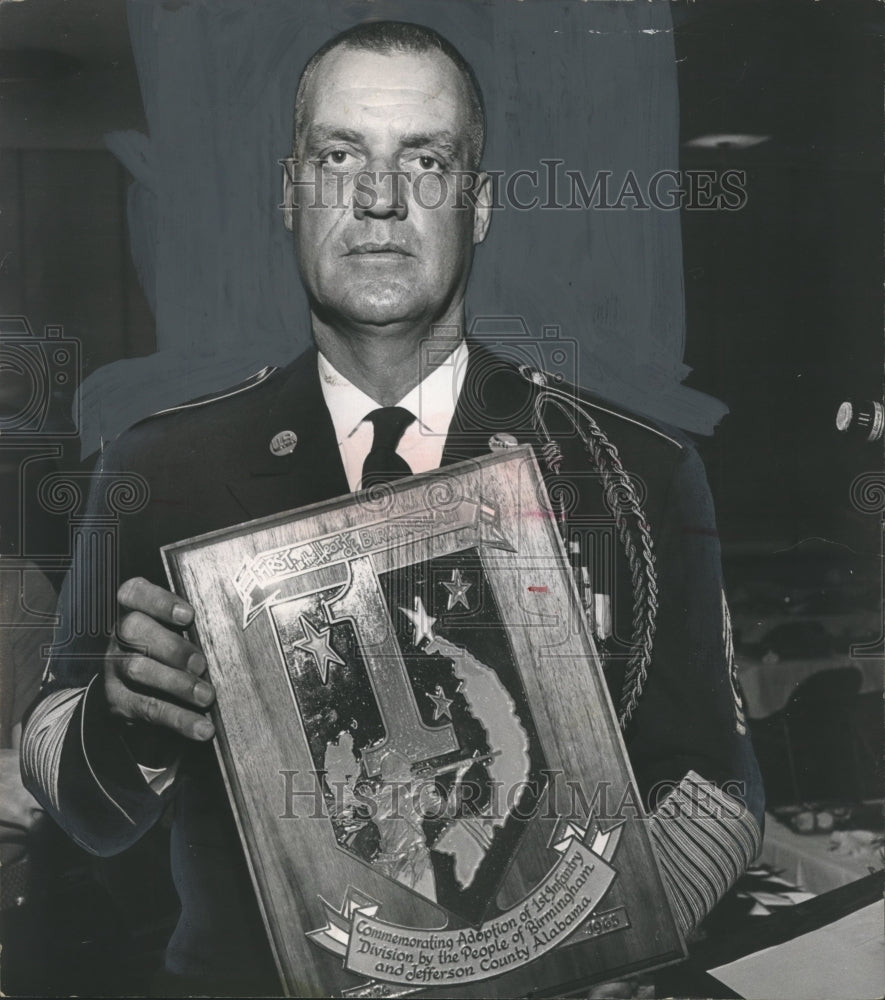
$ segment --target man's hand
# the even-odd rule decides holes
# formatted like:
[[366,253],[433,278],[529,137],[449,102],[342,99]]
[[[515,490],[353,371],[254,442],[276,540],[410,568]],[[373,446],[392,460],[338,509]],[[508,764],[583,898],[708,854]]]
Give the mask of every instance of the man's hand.
[[118,601],[126,613],[121,617],[104,670],[105,695],[112,714],[124,720],[141,720],[198,741],[210,740],[214,734],[214,727],[204,713],[215,702],[215,690],[208,681],[200,679],[206,669],[206,661],[196,647],[176,631],[192,624],[194,612],[189,604],[173,594],[141,578],[131,578],[118,589]]

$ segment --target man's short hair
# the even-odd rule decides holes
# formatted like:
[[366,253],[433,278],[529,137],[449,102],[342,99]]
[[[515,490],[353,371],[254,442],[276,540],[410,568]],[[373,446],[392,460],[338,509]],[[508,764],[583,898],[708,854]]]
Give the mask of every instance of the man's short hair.
[[477,170],[481,161],[485,139],[485,113],[481,89],[472,67],[449,41],[433,29],[416,23],[393,21],[371,21],[359,24],[338,34],[323,45],[311,57],[300,75],[295,101],[294,128],[294,141],[296,149],[299,132],[303,127],[305,95],[308,83],[320,60],[332,50],[342,47],[385,54],[398,53],[420,53],[436,50],[448,57],[459,71],[466,86],[468,97],[468,144],[469,166]]

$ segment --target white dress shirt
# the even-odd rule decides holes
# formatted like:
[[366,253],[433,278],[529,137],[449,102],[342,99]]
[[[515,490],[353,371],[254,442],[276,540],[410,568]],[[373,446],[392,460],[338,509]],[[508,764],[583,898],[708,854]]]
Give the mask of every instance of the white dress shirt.
[[[417,418],[405,430],[396,450],[415,474],[439,468],[449,428],[465,377],[468,352],[467,344],[462,341],[454,351],[396,404],[412,413]],[[318,369],[323,396],[331,416],[350,491],[359,490],[364,460],[373,446],[374,425],[365,418],[380,405],[336,370],[321,352],[318,356]]]

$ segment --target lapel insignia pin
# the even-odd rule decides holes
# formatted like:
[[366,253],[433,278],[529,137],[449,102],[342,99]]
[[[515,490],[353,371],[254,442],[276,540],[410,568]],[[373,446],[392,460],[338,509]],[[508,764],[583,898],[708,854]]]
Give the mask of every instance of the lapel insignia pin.
[[284,456],[293,452],[297,444],[298,440],[297,434],[291,430],[283,430],[274,435],[269,445],[271,453],[277,456]]

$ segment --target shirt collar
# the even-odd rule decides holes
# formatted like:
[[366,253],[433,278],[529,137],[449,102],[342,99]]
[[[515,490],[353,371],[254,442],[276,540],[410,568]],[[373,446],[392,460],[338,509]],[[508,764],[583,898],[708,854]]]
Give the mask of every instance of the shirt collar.
[[[456,349],[438,366],[396,404],[414,414],[426,433],[443,436],[447,434],[465,378],[468,350],[466,343],[462,340]],[[318,351],[318,369],[323,396],[332,420],[339,446],[353,434],[369,413],[378,408],[379,404],[337,371],[322,353]]]

